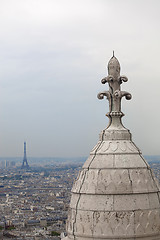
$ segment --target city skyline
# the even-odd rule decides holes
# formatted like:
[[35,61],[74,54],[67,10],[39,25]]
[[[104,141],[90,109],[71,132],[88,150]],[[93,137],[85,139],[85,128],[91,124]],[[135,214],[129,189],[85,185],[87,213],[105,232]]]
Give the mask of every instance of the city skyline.
[[159,135],[157,129],[159,123],[160,115],[158,111],[159,107],[160,70],[159,65],[160,41],[159,24],[160,17],[159,12],[160,2],[156,0],[154,2],[150,0],[144,1],[88,0],[76,1],[70,0],[66,1],[36,0],[8,0],[0,2],[0,113],[0,157],[23,157],[23,142],[27,141],[27,156],[58,157],[64,157],[87,156],[98,140],[99,132],[107,126],[108,120],[105,116],[109,108],[107,100],[102,102],[97,99],[97,93],[108,88],[101,85],[101,79],[107,76],[106,63],[112,56],[112,51],[115,50],[115,55],[122,64],[121,74],[126,76],[130,79],[122,88],[132,94],[133,98],[128,102],[122,101],[122,110],[125,115],[122,120],[126,128],[130,129],[133,136],[133,140],[142,151],[144,155],[160,155],[158,140]]

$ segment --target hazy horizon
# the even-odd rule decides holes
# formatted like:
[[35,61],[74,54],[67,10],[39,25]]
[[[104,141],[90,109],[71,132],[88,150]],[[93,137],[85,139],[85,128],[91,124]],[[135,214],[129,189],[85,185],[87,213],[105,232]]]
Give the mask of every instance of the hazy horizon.
[[[30,156],[28,157],[27,158],[28,163],[33,163],[35,159],[36,161],[39,160],[41,161],[39,162],[46,160],[54,160],[52,161],[56,160],[56,162],[60,161],[60,162],[64,160],[66,161],[68,160],[75,161],[79,162],[77,161],[83,162],[87,160],[88,156],[83,156],[67,157],[58,157],[54,156],[46,157],[39,157],[37,156],[35,157]],[[23,161],[23,156],[21,157],[16,157],[12,156],[14,157],[0,157],[0,162],[5,160],[10,161],[17,160],[17,161],[22,163]],[[145,160],[150,161],[160,161],[160,155],[144,155]]]

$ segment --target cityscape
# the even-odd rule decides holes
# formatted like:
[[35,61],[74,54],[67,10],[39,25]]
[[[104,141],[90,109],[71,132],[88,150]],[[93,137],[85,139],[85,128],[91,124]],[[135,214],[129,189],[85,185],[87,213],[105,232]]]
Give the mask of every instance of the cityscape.
[[60,239],[60,234],[62,237],[65,230],[65,224],[67,217],[67,213],[70,200],[71,189],[74,180],[78,174],[82,164],[74,163],[65,163],[49,165],[29,167],[28,169],[22,169],[19,165],[17,166],[15,162],[11,162],[1,161],[0,174],[0,239],[7,239],[11,238],[20,239]]
[[[71,189],[74,181],[83,164],[82,162],[78,163],[77,161],[67,162],[62,162],[58,164],[57,162],[43,164],[46,161],[39,161],[39,165],[31,164],[28,169],[22,169],[22,165],[23,159],[21,162],[9,159],[11,161],[1,160],[0,163],[0,239],[28,239],[33,240],[40,239],[60,239],[64,237],[66,229],[65,228],[69,204],[70,203]],[[145,156],[160,183],[160,161],[157,161],[160,157],[156,156]]]

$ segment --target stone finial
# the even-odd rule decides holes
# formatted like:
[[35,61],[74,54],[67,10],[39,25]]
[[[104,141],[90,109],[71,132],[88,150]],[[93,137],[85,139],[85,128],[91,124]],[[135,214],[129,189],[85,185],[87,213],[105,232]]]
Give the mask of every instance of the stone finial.
[[124,116],[124,115],[121,111],[121,100],[124,95],[126,99],[129,100],[132,98],[131,94],[125,91],[121,91],[121,87],[120,86],[123,82],[127,82],[128,80],[129,79],[125,76],[120,76],[120,66],[119,62],[115,56],[113,51],[113,55],[108,64],[108,76],[104,78],[101,80],[102,84],[105,84],[107,81],[109,85],[109,91],[107,91],[101,92],[97,95],[98,99],[103,99],[105,96],[109,101],[109,112],[105,115],[109,117],[110,121],[108,127],[113,128],[123,128],[121,121],[122,116]]

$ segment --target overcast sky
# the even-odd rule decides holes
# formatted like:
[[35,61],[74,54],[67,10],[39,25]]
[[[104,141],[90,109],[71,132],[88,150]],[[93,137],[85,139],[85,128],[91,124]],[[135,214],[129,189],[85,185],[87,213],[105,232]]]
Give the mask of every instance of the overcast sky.
[[108,121],[105,115],[108,111],[108,103],[105,99],[101,101],[96,98],[98,92],[107,90],[109,86],[101,84],[101,79],[107,75],[106,67],[113,50],[121,65],[121,73],[129,78],[128,82],[122,85],[123,90],[129,91],[133,96],[131,101],[123,100],[122,110],[125,114],[123,121],[125,127],[129,128],[133,136],[133,140],[142,151],[144,155],[160,154],[160,142],[159,138],[160,132],[160,62],[159,58],[160,52],[160,0],[154,0],[23,0],[0,0],[0,156],[23,156],[23,142],[27,140],[27,156],[53,157],[88,156],[91,149],[97,143],[99,132],[107,126]]

